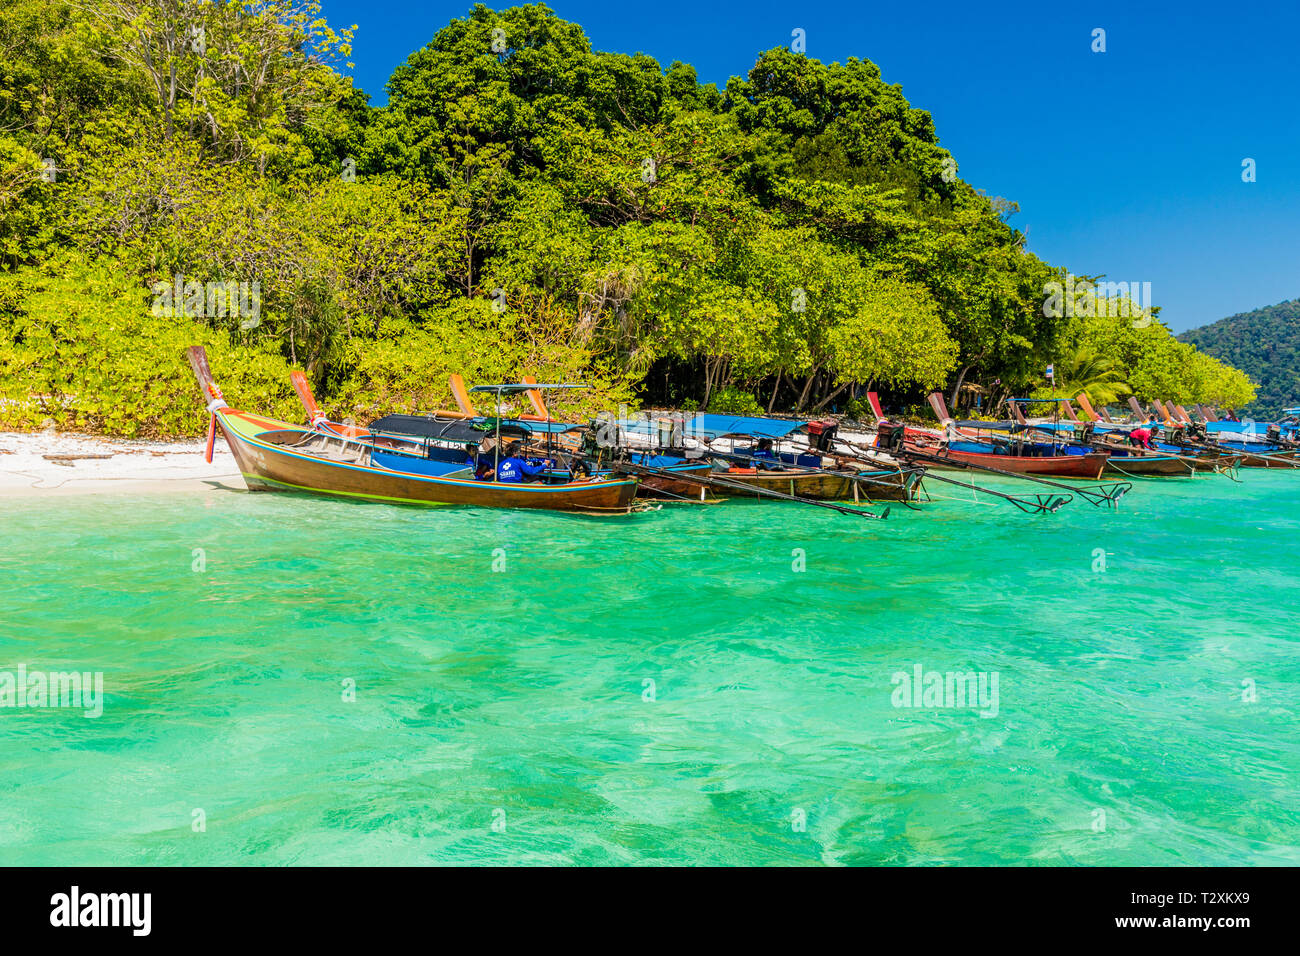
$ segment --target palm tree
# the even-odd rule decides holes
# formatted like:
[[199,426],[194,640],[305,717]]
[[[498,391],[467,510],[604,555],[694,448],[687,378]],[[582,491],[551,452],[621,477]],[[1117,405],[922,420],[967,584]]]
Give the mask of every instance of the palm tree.
[[1063,397],[1073,398],[1081,392],[1086,392],[1095,405],[1105,405],[1118,403],[1121,397],[1132,393],[1132,389],[1124,379],[1124,370],[1111,359],[1089,346],[1082,346],[1056,363],[1056,390]]

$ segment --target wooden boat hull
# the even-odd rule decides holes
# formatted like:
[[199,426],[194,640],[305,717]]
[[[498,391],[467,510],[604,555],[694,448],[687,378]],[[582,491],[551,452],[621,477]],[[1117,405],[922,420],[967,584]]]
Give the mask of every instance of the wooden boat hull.
[[628,511],[638,487],[635,479],[619,478],[560,484],[483,482],[472,479],[410,473],[367,465],[364,445],[336,440],[339,450],[354,449],[354,460],[339,460],[306,453],[306,442],[330,442],[332,438],[314,430],[221,407],[215,414],[249,490],[293,491],[382,502],[421,505],[461,505],[606,513]]
[[[711,493],[707,487],[692,481],[676,478],[663,474],[643,476],[638,492],[638,496],[653,498],[659,497],[677,499],[683,498],[700,499],[702,490],[707,498]],[[674,467],[670,470],[675,474],[699,478],[709,478],[714,470],[709,462],[690,467]]]
[[923,472],[915,470],[904,471],[892,470],[857,471],[854,483],[858,488],[861,497],[872,500],[893,501],[903,502],[916,500],[920,492]]
[[1195,463],[1180,457],[1171,455],[1139,455],[1131,454],[1109,456],[1103,473],[1129,476],[1160,477],[1190,477],[1197,471]]
[[950,466],[939,461],[927,462],[927,467],[952,470],[963,470],[963,463],[977,465],[1017,474],[1096,480],[1100,477],[1110,456],[1100,452],[1083,455],[1065,455],[1036,457],[977,453],[949,449],[943,445],[928,447],[908,441],[905,446],[908,450],[952,461]]
[[1162,442],[1158,446],[1165,449],[1178,449],[1180,453],[1204,458],[1217,467],[1232,466],[1258,468],[1300,468],[1300,452],[1284,449],[1256,454],[1247,449],[1228,446],[1208,447],[1199,445],[1194,448],[1182,445]]
[[[817,500],[834,501],[882,500],[887,501],[908,501],[916,498],[919,475],[915,472],[880,471],[860,472],[820,470],[743,470],[714,471],[715,476],[730,482],[745,484],[753,487]],[[726,494],[745,498],[745,492],[728,490]]]
[[1297,457],[1295,452],[1282,450],[1277,452],[1269,452],[1265,455],[1258,455],[1247,452],[1241,452],[1240,466],[1244,467],[1257,468],[1274,468],[1289,469],[1300,468],[1300,457]]
[[1227,450],[1188,446],[1162,442],[1156,442],[1157,453],[1164,451],[1195,459],[1194,467],[1199,471],[1221,471],[1228,468],[1241,466],[1243,456],[1239,453]]

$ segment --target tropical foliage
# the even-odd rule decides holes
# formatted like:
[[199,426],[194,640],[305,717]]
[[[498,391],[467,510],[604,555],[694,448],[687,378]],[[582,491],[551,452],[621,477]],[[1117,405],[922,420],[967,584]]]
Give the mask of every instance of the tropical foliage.
[[1179,335],[1181,340],[1228,364],[1242,369],[1259,382],[1258,397],[1250,404],[1243,398],[1224,403],[1260,420],[1271,420],[1279,416],[1283,408],[1300,406],[1300,299],[1293,299],[1279,304],[1229,317]]
[[[1044,365],[1054,360],[1079,380],[1148,397],[1226,401],[1250,388],[1243,375],[1174,340],[1162,323],[1049,315],[1043,290],[1066,274],[1027,252],[1012,203],[983,195],[961,179],[927,112],[915,108],[866,59],[828,65],[784,49],[769,50],[724,89],[699,83],[690,65],[593,50],[582,29],[537,4],[495,12],[480,5],[448,24],[392,74],[387,106],[375,109],[347,77],[353,30],[329,27],[316,0],[6,0],[0,25],[0,422],[23,428],[44,422],[121,434],[194,434],[204,421],[180,351],[191,340],[210,344],[218,377],[247,404],[292,417],[287,369],[306,367],[327,412],[344,419],[445,406],[449,371],[477,380],[538,376],[591,381],[593,389],[560,410],[574,415],[645,400],[739,411],[840,408],[871,386],[899,405],[915,403],[927,390],[983,382],[993,398],[1041,385]],[[237,310],[222,290],[243,289]]]

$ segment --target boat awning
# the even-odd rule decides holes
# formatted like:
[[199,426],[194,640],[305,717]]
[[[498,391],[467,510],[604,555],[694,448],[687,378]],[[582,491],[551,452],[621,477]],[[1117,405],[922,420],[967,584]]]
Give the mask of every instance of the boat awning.
[[[713,414],[697,414],[692,418],[682,421],[682,432],[687,437],[710,440],[722,437],[783,438],[809,424],[808,420],[794,420],[742,417]],[[657,419],[637,420],[626,423],[625,428],[628,432],[639,434],[653,434],[658,428]],[[664,415],[659,418],[667,418],[671,416]]]
[[[497,432],[497,421],[492,418],[441,418],[437,416],[426,416],[394,414],[371,422],[370,431],[458,442],[477,442]],[[587,425],[567,423],[511,419],[501,419],[500,434],[516,437],[538,434],[558,434],[569,431],[586,429]]]
[[952,424],[959,429],[993,431],[1017,433],[1034,431],[1047,432],[1058,432],[1073,435],[1075,431],[1075,423],[1069,422],[1031,422],[1025,424],[1003,421],[957,421]]
[[1217,433],[1247,435],[1258,435],[1262,437],[1267,431],[1270,423],[1264,422],[1241,422],[1222,421],[1206,423],[1206,430],[1210,433]]
[[[464,443],[478,443],[487,435],[496,433],[495,423],[489,426],[483,420],[461,419],[445,419],[432,416],[393,414],[370,423],[369,428],[372,434],[378,432]],[[502,422],[501,433],[517,436],[529,434],[530,429],[521,427],[522,423]]]
[[1018,433],[1042,429],[1053,430],[1051,423],[1022,425],[1016,422],[967,420],[952,422],[953,426],[960,429]]
[[805,427],[809,422],[805,420],[790,420],[766,418],[737,417],[712,414],[698,414],[687,426],[692,433],[701,437],[713,438],[725,436],[741,436],[759,438],[782,438]]

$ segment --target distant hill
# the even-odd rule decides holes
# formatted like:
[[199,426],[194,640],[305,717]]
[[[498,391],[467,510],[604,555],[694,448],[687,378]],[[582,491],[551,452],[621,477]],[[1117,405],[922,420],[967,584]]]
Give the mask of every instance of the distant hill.
[[1267,420],[1276,417],[1282,408],[1300,405],[1300,299],[1294,299],[1271,306],[1231,316],[1202,327],[1184,332],[1177,337],[1182,341],[1195,345],[1198,349],[1247,373],[1259,386],[1256,401],[1244,411],[1256,420]]

